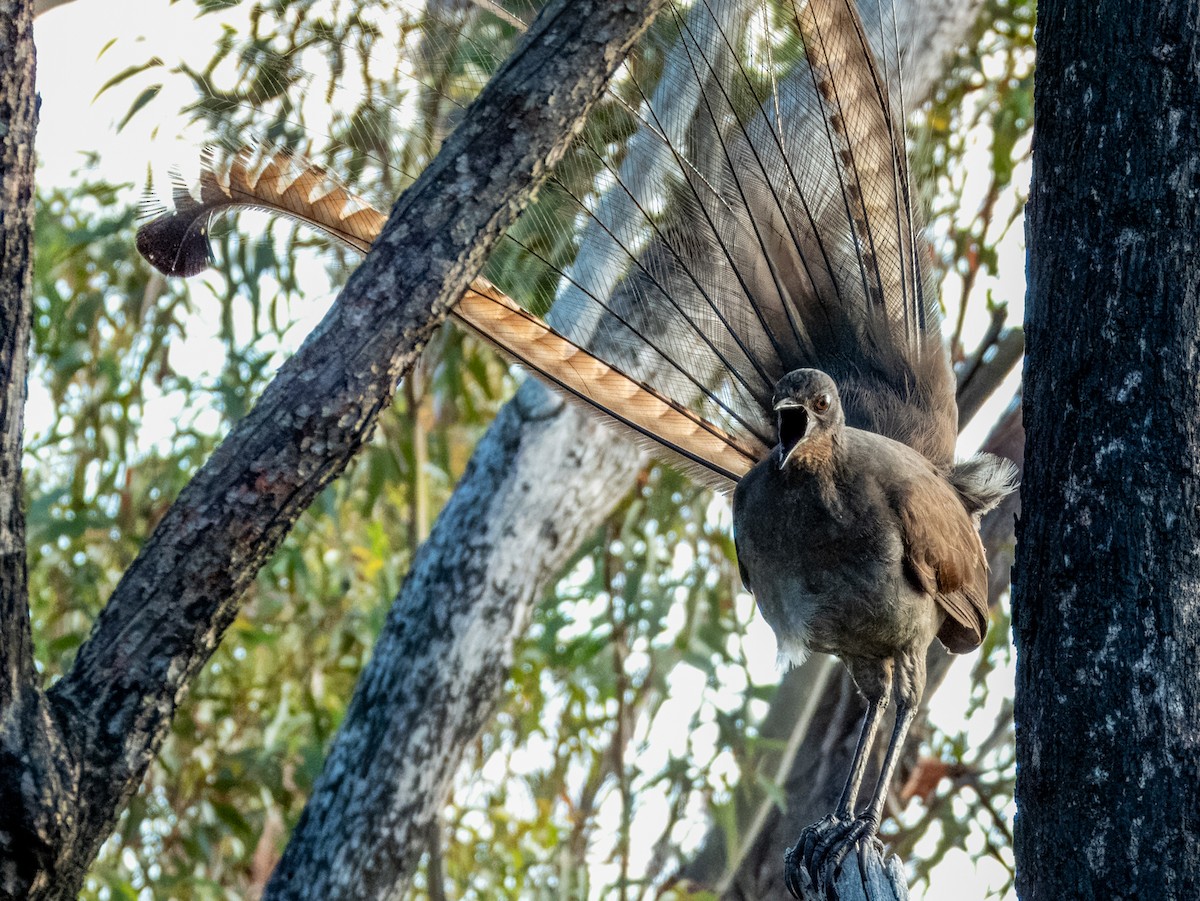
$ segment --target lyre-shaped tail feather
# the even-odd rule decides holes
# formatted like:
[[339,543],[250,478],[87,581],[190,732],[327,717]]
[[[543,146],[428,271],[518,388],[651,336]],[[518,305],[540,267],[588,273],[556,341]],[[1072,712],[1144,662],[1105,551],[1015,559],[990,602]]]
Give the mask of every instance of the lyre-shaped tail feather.
[[709,474],[730,483],[736,481],[767,453],[769,448],[732,436],[644,383],[631,378],[552,329],[543,320],[522,309],[485,279],[477,279],[453,312],[456,317],[491,344],[551,384],[673,452],[693,474]]
[[386,222],[386,215],[350,192],[320,168],[295,153],[243,147],[226,164],[218,160],[215,148],[208,147],[202,153],[201,172],[195,195],[179,174],[173,177],[172,205],[169,209],[150,197],[143,204],[145,216],[152,217],[139,228],[135,244],[143,257],[169,277],[191,277],[209,266],[212,259],[207,229],[212,216],[240,208],[258,209],[300,221],[322,230],[364,254],[368,250]]
[[916,229],[911,201],[902,125],[897,119],[899,80],[891,86],[872,54],[854,0],[808,0],[796,15],[797,27],[804,45],[816,92],[824,109],[827,140],[840,164],[839,185],[860,263],[864,291],[874,304],[886,305],[889,316],[903,327],[908,321],[919,322],[925,314],[922,279],[913,247]]
[[[665,448],[708,482],[724,487],[738,480],[769,449],[725,432],[646,384],[632,378],[560,334],[535,315],[526,311],[481,277],[473,283],[450,315],[547,383]],[[217,168],[213,152],[206,150],[197,199],[179,180],[175,185],[173,210],[148,205],[155,217],[138,229],[137,248],[150,263],[169,276],[191,276],[203,270],[211,259],[207,225],[213,216],[240,208],[256,208],[307,223],[365,253],[381,231],[387,217],[300,156],[284,151],[267,152],[244,149],[236,154],[226,168]]]

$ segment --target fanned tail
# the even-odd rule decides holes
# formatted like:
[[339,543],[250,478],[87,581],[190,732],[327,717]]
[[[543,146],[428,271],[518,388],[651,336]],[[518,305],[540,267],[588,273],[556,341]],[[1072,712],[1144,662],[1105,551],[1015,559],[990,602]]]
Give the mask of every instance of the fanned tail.
[[[839,386],[848,424],[905,442],[943,468],[951,465],[956,429],[954,389],[936,301],[923,271],[919,219],[909,185],[895,23],[885,23],[882,0],[868,30],[852,0],[699,0],[667,7],[640,59],[632,60],[596,115],[489,265],[490,281],[527,308],[539,308],[554,284],[546,334],[520,340],[560,343],[558,365],[583,366],[584,355],[602,362],[623,386],[608,400],[556,372],[540,373],[551,382],[725,480],[745,470],[737,458],[763,455],[775,439],[771,397],[775,382],[792,369],[811,366],[829,373]],[[211,156],[195,196],[176,181],[174,213],[149,224],[139,235],[139,249],[166,272],[191,275],[208,263],[207,218],[216,209],[235,205],[263,207],[306,221],[365,252],[385,217],[304,159],[284,152],[238,153],[220,176]],[[354,147],[387,147],[387,135],[401,125],[383,117],[374,131],[354,136]],[[680,421],[669,427],[661,416],[635,421],[624,409],[635,395]],[[890,28],[894,38],[881,64],[871,49]],[[516,341],[500,349],[539,372]],[[511,302],[492,316],[523,316]],[[377,121],[356,111],[354,123]],[[495,52],[483,41],[472,52]]]
[[[674,33],[652,91],[633,80],[635,102],[623,101],[638,129],[623,153],[587,134],[581,143],[603,167],[593,176],[578,161],[546,191],[551,211],[563,207],[555,190],[573,202],[577,219],[575,259],[558,264],[531,247],[529,254],[564,276],[555,304],[581,320],[565,330],[573,339],[731,431],[773,441],[772,391],[776,381],[793,368],[812,367],[828,372],[838,383],[849,424],[905,442],[943,467],[952,460],[956,431],[954,391],[938,305],[923,272],[919,220],[911,193],[900,109],[899,64],[879,65],[853,0],[813,0],[778,4],[705,0],[687,8],[669,7]],[[493,277],[511,296],[523,298],[523,271]],[[580,182],[607,190],[590,195],[572,186]]]

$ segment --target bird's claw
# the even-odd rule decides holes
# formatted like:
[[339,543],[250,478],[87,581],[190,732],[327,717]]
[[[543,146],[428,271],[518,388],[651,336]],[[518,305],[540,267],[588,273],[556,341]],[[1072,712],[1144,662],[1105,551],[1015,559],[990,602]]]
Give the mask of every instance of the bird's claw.
[[869,817],[848,819],[830,815],[804,829],[795,845],[786,852],[784,876],[786,885],[792,896],[803,901],[825,901],[836,896],[832,891],[840,866],[847,856],[862,840],[873,838],[876,826]]

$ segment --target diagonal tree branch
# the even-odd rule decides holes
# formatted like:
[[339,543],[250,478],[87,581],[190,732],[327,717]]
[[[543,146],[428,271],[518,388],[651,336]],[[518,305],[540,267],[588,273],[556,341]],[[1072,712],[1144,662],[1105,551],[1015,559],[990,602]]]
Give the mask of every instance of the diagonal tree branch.
[[[250,581],[315,495],[343,470],[368,437],[398,382],[528,196],[565,148],[608,79],[661,2],[556,1],[549,6],[480,96],[429,168],[399,200],[380,239],[326,317],[179,497],[113,593],[71,669],[20,724],[26,733],[5,727],[6,746],[34,745],[50,759],[0,771],[0,795],[14,801],[0,826],[0,873],[8,861],[38,861],[17,874],[26,882],[2,888],[16,897],[74,898],[88,866],[157,750],[189,681],[212,653]],[[26,828],[48,809],[59,828],[53,835]]]

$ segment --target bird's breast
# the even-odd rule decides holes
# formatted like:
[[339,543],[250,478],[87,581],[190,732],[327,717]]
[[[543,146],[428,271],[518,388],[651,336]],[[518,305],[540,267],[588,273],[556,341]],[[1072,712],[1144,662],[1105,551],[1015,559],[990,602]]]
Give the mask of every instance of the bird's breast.
[[885,498],[870,483],[787,477],[771,462],[755,467],[739,484],[734,501],[734,527],[739,560],[759,608],[776,635],[782,663],[798,664],[810,650],[836,654],[879,652],[877,656],[888,656],[912,628],[912,617],[922,621],[932,615],[933,600],[915,591],[903,572],[903,548],[899,526]]

